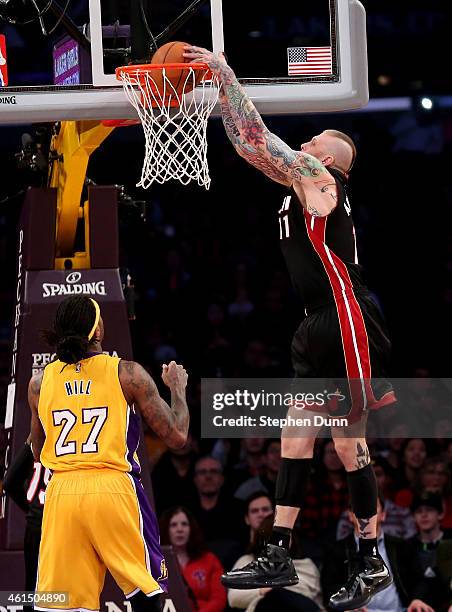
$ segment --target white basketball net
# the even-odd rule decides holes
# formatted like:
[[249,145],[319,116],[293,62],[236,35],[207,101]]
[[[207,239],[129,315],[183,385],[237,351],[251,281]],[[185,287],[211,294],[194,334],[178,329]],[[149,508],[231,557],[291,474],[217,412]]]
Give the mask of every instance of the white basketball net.
[[[118,77],[122,82],[127,98],[137,111],[144,130],[145,140],[145,155],[141,178],[137,186],[147,189],[155,181],[161,184],[171,179],[176,179],[186,186],[192,180],[209,190],[211,180],[209,175],[206,132],[208,119],[218,99],[219,91],[219,81],[215,75],[210,75],[210,81],[203,79],[198,83],[196,94],[193,90],[196,83],[196,74],[200,70],[189,67],[183,70],[183,78],[182,94],[178,93],[167,76],[165,69],[145,69],[139,66],[133,71],[129,65],[126,70],[118,70]],[[171,108],[170,101],[176,101],[178,105]],[[164,83],[158,87],[156,82],[157,78]],[[207,75],[207,69],[203,69],[203,75]]]

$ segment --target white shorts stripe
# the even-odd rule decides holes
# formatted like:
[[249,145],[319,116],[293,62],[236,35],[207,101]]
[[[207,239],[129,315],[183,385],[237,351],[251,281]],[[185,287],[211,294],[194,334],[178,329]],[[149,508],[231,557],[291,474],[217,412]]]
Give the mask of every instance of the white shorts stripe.
[[359,372],[363,398],[363,409],[367,409],[367,397],[365,387],[361,360],[357,344],[356,335],[353,319],[350,308],[350,306],[343,281],[335,265],[329,249],[324,242],[324,247],[330,262],[334,271],[337,276],[342,289],[342,293],[350,325],[350,326],[355,354]]

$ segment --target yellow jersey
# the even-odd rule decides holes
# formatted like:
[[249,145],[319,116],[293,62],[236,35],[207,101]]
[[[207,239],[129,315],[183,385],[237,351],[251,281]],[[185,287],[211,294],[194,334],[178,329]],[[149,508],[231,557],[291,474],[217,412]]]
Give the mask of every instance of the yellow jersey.
[[120,358],[101,354],[95,354],[75,364],[67,364],[57,360],[47,365],[42,378],[38,408],[38,412],[45,434],[45,440],[41,453],[41,464],[54,471],[65,471],[98,468],[110,468],[125,472],[140,473],[140,467],[136,451],[139,443],[140,427],[140,420],[134,409],[128,406],[119,381],[118,368]]

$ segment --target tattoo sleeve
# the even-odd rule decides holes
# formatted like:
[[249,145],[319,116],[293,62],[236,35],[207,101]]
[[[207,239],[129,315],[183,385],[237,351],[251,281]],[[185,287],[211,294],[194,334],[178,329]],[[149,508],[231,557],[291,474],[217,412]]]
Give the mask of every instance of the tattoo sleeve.
[[[293,150],[279,138],[267,129],[260,115],[240,84],[231,68],[227,65],[219,63],[218,70],[224,94],[228,102],[228,122],[227,131],[230,138],[232,133],[235,139],[239,135],[241,140],[260,154],[280,172],[293,179],[314,178],[326,173],[326,169],[321,162],[311,155],[298,151]],[[231,128],[231,120],[236,128]]]
[[290,184],[289,178],[285,173],[280,171],[260,152],[243,138],[239,129],[236,124],[232,115],[228,100],[223,91],[220,91],[220,105],[223,122],[227,136],[235,148],[238,154],[248,162],[274,181],[287,185]]
[[185,444],[188,433],[189,421],[189,414],[185,394],[185,389],[171,388],[171,407],[167,404],[159,394],[156,384],[143,367],[136,363],[121,360],[119,366],[119,376],[126,400],[137,405],[150,428],[172,448],[179,448]]
[[236,125],[231,113],[228,102],[227,97],[221,89],[219,98],[220,100],[220,105],[223,124],[225,128],[226,133],[229,139],[234,146],[242,144],[239,130]]

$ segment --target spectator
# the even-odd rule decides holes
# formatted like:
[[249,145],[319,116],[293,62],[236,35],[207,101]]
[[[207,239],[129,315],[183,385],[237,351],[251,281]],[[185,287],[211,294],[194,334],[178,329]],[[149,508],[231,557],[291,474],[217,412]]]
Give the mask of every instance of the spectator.
[[408,507],[410,506],[415,495],[419,495],[426,492],[433,493],[437,493],[442,496],[444,509],[444,514],[441,525],[444,529],[452,529],[452,496],[450,490],[450,471],[446,462],[440,457],[427,458],[423,466],[420,471],[419,480],[413,488],[409,489],[403,489],[397,493],[396,499],[400,505]]
[[226,591],[219,580],[223,572],[223,568],[220,561],[212,552],[208,552],[200,528],[192,515],[185,507],[175,507],[164,512],[160,520],[161,543],[172,545],[184,578],[190,589],[198,612],[223,612],[226,605]]
[[157,513],[159,515],[165,510],[178,504],[190,507],[193,503],[196,497],[196,489],[193,482],[194,472],[194,463],[196,456],[193,446],[193,439],[190,434],[186,444],[182,449],[172,449],[167,451],[161,458],[156,465],[151,476]]
[[[430,584],[422,576],[422,571],[414,553],[412,546],[409,542],[383,533],[381,527],[385,519],[382,500],[378,500],[377,514],[377,532],[379,552],[390,569],[394,579],[394,583],[373,597],[371,601],[364,609],[369,612],[401,612],[407,608],[407,612],[435,612],[429,604],[433,596]],[[325,551],[322,572],[323,601],[327,602],[332,594],[336,592],[352,573],[353,565],[357,562],[358,540],[358,522],[355,515],[349,511],[355,532],[343,540],[336,542]]]
[[[427,455],[427,449],[424,440],[417,438],[407,438],[401,446],[401,464],[397,475],[396,484],[397,489],[412,487],[416,484],[420,469],[424,463]],[[398,503],[396,498],[396,503]]]
[[197,492],[197,498],[193,506],[193,513],[202,529],[210,550],[216,553],[227,570],[233,562],[237,556],[246,537],[242,519],[241,505],[237,500],[228,498],[223,492],[224,478],[221,464],[217,459],[208,456],[199,459],[196,463],[194,481]]
[[245,500],[256,491],[263,491],[267,492],[271,499],[274,500],[275,494],[276,481],[281,460],[281,440],[267,439],[264,445],[264,466],[263,473],[248,480],[238,487],[235,493],[235,497],[241,500]]
[[[388,497],[392,487],[390,486],[392,469],[389,463],[382,457],[376,457],[373,463],[374,471],[377,481],[378,488],[381,499],[384,501],[384,508],[385,520],[382,526],[382,530],[386,534],[405,539],[412,537],[416,532],[416,525],[409,509],[398,505]],[[353,531],[353,525],[349,518],[349,513],[346,509],[342,514],[337,527],[337,540],[343,539]]]
[[[425,493],[414,498],[411,507],[416,525],[417,529],[417,533],[411,540],[417,552],[424,573],[430,574],[436,563],[436,550],[439,544],[445,537],[445,533],[441,527],[441,520],[444,513],[443,502],[441,496],[437,493]],[[446,532],[446,537],[452,535],[450,532]]]
[[435,596],[435,610],[444,608],[450,596],[450,583],[452,575],[448,575],[448,580],[444,579],[443,571],[439,570],[437,557],[439,546],[442,546],[441,558],[452,558],[452,540],[446,538],[452,534],[443,532],[440,522],[444,515],[442,496],[437,493],[428,493],[414,498],[411,506],[418,532],[411,541],[425,578],[429,579],[432,583]]
[[249,544],[251,546],[261,525],[265,518],[266,518],[272,514],[274,510],[272,501],[266,492],[262,491],[257,491],[250,496],[246,501],[245,522],[248,527],[249,525],[250,531]]
[[[244,609],[248,612],[274,612],[279,609],[285,612],[317,612],[322,609],[319,571],[314,563],[309,558],[301,558],[300,549],[296,536],[296,531],[292,533],[291,554],[295,568],[300,579],[297,585],[283,588],[265,589],[228,589],[228,601],[231,608]],[[262,546],[262,542],[269,539],[273,522],[273,515],[269,515],[262,523],[259,532],[255,533],[250,552],[239,558],[234,565],[234,569],[242,567],[257,558]]]
[[244,438],[241,442],[241,457],[239,462],[234,466],[229,475],[231,482],[231,487],[235,491],[239,485],[250,478],[260,475],[265,466],[265,456],[263,451],[265,442],[264,438],[255,437],[253,438]]

